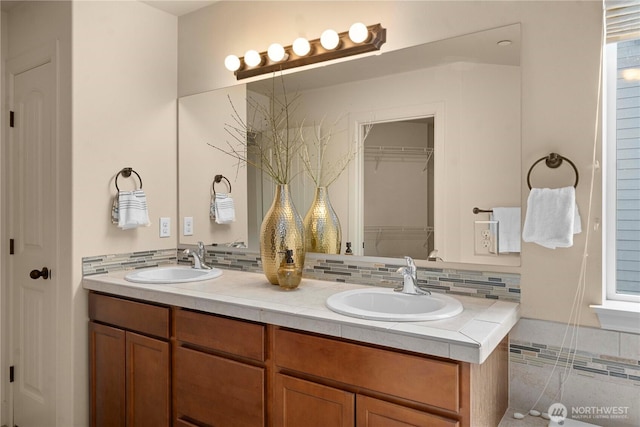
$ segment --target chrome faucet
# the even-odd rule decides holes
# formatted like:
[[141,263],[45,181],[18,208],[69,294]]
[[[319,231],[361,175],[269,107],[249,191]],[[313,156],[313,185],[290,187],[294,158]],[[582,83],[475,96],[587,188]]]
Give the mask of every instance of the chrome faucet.
[[182,252],[188,256],[190,255],[194,258],[194,263],[193,268],[196,269],[210,270],[211,268],[210,266],[206,265],[205,260],[205,248],[203,242],[200,241],[197,243],[198,247],[195,251],[188,248]]
[[394,291],[401,292],[405,294],[414,295],[429,295],[432,293],[430,291],[419,288],[417,281],[417,268],[414,261],[411,257],[405,256],[405,259],[407,263],[407,266],[401,267],[396,271],[403,275],[404,282],[402,287],[395,288]]

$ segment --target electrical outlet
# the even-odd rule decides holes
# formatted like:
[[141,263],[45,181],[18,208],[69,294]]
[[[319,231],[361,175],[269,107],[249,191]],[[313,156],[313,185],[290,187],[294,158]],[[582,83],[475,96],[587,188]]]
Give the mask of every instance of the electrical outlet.
[[186,236],[192,236],[193,234],[193,217],[184,217],[183,222],[183,235]]
[[171,221],[169,217],[161,217],[159,223],[160,230],[159,235],[162,238],[166,237],[170,237],[171,233],[171,224],[170,226]]

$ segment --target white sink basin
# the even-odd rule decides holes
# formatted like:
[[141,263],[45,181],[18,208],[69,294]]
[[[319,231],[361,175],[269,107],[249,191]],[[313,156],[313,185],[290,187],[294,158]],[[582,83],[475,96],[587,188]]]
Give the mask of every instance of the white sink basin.
[[433,293],[429,295],[410,295],[383,288],[366,288],[341,292],[330,296],[325,303],[333,311],[349,316],[373,320],[392,321],[424,321],[444,319],[455,316],[463,311],[462,304],[454,298],[443,294]]
[[222,270],[215,268],[208,270],[204,270],[178,266],[171,266],[169,267],[162,267],[138,270],[127,274],[125,280],[136,283],[157,284],[183,283],[188,282],[202,281],[212,279],[222,275]]

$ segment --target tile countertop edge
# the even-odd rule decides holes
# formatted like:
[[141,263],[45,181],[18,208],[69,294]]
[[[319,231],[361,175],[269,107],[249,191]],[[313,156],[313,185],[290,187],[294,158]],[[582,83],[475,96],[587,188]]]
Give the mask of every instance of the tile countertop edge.
[[[496,301],[481,312],[457,331],[425,326],[423,332],[409,331],[398,329],[399,322],[372,321],[344,316],[333,312],[324,306],[312,306],[296,307],[276,302],[266,302],[264,307],[254,305],[257,301],[231,295],[226,285],[222,293],[183,287],[135,284],[124,280],[124,272],[86,276],[82,283],[84,289],[130,298],[180,307],[305,331],[434,356],[448,358],[464,362],[482,364],[517,322],[520,316],[519,303]],[[313,286],[317,283],[335,293],[348,289],[361,288],[368,286],[305,279],[307,286]],[[225,275],[231,276],[230,280],[241,280],[249,282],[266,282],[261,274],[225,270]],[[479,322],[486,325],[485,333],[468,334],[465,329]],[[461,297],[463,304],[477,298]],[[205,285],[209,282],[220,284],[215,280],[204,282],[196,282]],[[423,326],[429,322],[414,323]]]

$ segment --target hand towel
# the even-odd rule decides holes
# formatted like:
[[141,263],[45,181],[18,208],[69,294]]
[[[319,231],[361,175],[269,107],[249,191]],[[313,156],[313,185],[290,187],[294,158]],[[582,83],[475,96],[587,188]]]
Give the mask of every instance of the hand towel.
[[521,250],[521,207],[494,207],[490,219],[498,222],[498,253],[519,253]]
[[227,224],[231,223],[235,221],[235,212],[233,199],[226,193],[216,193],[215,198],[215,219],[216,223],[221,224]]
[[560,247],[571,247],[573,243],[573,235],[581,232],[581,221],[575,199],[575,187],[564,187],[555,189],[543,188],[533,188],[530,192],[522,237],[525,242],[533,242],[545,247],[553,249]]
[[117,208],[118,220],[118,227],[122,229],[130,229],[142,226],[149,226],[150,224],[147,205],[146,196],[143,190],[136,190],[134,191],[120,191],[118,195],[118,204]]

